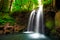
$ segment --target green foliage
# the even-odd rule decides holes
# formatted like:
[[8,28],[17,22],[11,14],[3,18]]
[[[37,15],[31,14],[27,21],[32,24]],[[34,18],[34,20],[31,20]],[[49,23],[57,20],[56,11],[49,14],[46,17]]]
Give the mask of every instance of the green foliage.
[[[12,11],[12,12],[17,11],[24,11],[25,10],[32,11],[32,10],[37,8],[38,6],[38,0],[15,0],[12,4],[12,8],[13,6]],[[45,5],[51,4],[52,0],[44,0],[41,2]]]
[[[12,12],[19,11],[25,11],[23,10],[32,11],[34,8],[35,10],[38,6],[38,0],[14,0],[16,1],[13,0],[12,5]],[[9,11],[9,6],[8,5],[10,4],[9,0],[3,0],[5,1],[2,0],[0,3],[0,7],[2,8],[1,11],[5,11],[5,12]],[[41,2],[45,5],[49,4],[53,1],[51,0],[44,0]]]
[[13,19],[2,18],[1,20],[0,18],[0,25],[3,25],[8,22],[12,24],[14,24],[15,20]]
[[[12,2],[12,12],[15,12],[15,11],[32,11],[33,9],[36,9],[38,7],[38,0],[15,0],[15,1],[13,0],[13,2]],[[7,22],[15,22],[13,21],[14,19],[7,13],[4,14],[4,16],[2,16],[2,13],[0,13],[0,24],[3,24]],[[2,8],[1,10],[6,12],[9,11],[9,6],[8,5],[9,5],[9,0],[4,0],[5,1],[1,0],[1,2],[0,2],[1,4],[0,4],[1,6],[0,6]],[[43,4],[50,4],[52,2],[52,0],[44,1],[44,0],[42,1]],[[49,21],[46,25],[48,26],[51,27],[50,23],[51,24]],[[49,26],[50,25],[50,26]]]
[[[15,22],[14,18],[13,18],[7,13],[6,12],[3,16],[1,15],[0,16],[0,25],[3,25],[8,22],[12,24]],[[2,14],[1,12],[0,15],[1,14]]]
[[26,10],[30,11],[33,10],[33,4],[35,9],[36,8],[38,4],[38,1],[36,0],[14,0],[16,1],[12,3],[12,8],[13,6],[12,11],[12,12],[17,11],[22,11]]
[[45,5],[51,4],[52,2],[52,0],[44,0],[41,2]]

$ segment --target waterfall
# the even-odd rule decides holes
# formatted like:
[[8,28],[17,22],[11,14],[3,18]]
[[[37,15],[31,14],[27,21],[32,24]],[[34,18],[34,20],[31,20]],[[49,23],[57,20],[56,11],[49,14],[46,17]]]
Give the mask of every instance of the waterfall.
[[35,14],[35,10],[33,10],[30,15],[28,23],[28,26],[27,31],[32,31],[33,26],[33,22]]
[[[27,32],[24,32],[24,33],[31,33],[28,35],[28,37],[32,38],[32,39],[39,39],[39,38],[43,40],[43,39],[47,39],[47,37],[44,35],[44,21],[43,20],[45,19],[43,18],[43,4],[41,3],[42,0],[38,0],[39,3],[39,8],[37,10],[34,10],[31,13],[29,18],[29,21],[28,21],[28,28],[27,28]],[[31,34],[32,33],[32,34]]]
[[44,28],[43,15],[43,4],[40,2],[43,0],[38,0],[39,6],[40,7],[36,10],[33,10],[30,15],[29,19],[28,24],[27,32],[31,32],[40,33],[44,33]]
[[32,32],[39,33],[44,33],[44,29],[43,16],[43,5],[40,5],[38,9],[37,10],[33,10],[30,15],[28,23],[27,31],[28,33]]
[[35,32],[40,33],[38,32],[43,33],[44,33],[44,29],[43,18],[43,5],[40,5],[39,9],[37,11],[36,18],[36,22],[35,26],[36,24],[35,28]]
[[26,33],[33,33],[34,23],[35,14],[35,10],[33,10],[30,15],[27,28],[27,32],[23,32]]
[[30,38],[37,39],[42,38],[43,39],[47,38],[44,34],[44,28],[43,15],[43,4],[42,6],[41,4],[37,10],[33,10],[30,15],[29,19],[28,24],[27,32],[23,32],[26,33],[33,33],[28,35]]

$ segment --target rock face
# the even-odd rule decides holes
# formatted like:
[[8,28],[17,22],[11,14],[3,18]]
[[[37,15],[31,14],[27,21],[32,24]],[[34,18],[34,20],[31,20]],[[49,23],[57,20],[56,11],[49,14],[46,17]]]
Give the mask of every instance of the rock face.
[[[60,38],[60,11],[59,11],[54,14],[55,16],[54,17],[52,16],[53,14],[51,13],[50,15],[49,13],[45,14],[45,20],[44,20],[45,22],[51,22],[51,21],[54,22],[54,25],[52,27],[49,27],[50,25],[52,25],[52,23],[50,24],[49,23],[46,23],[49,24],[48,27],[47,26],[45,26],[46,28],[45,28],[46,30],[45,31],[48,36],[51,36],[52,38],[54,38],[58,40]],[[51,15],[52,14],[52,15]],[[54,22],[55,21],[55,22]]]
[[55,25],[55,11],[52,11],[50,10],[46,12],[44,16],[45,20],[44,18],[45,24],[45,30],[46,34],[50,35],[52,29],[54,29]]
[[56,27],[56,30],[59,34],[60,32],[60,27]]
[[56,11],[55,20],[56,25],[55,23],[56,28],[55,26],[56,33],[56,37],[59,38],[60,38],[60,9],[57,13]]
[[56,13],[55,20],[56,22],[56,26],[60,27],[60,11],[59,11],[57,12]]
[[19,23],[21,25],[26,25],[28,21],[29,16],[29,12],[28,11],[26,12],[14,12],[12,15],[15,19],[17,23]]

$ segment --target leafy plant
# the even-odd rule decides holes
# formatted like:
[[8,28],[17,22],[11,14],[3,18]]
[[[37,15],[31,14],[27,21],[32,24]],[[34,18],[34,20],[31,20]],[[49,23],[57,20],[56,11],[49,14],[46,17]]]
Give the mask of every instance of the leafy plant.
[[13,6],[12,11],[12,12],[17,11],[25,11],[26,10],[31,11],[33,9],[33,5],[35,9],[36,8],[38,4],[38,1],[36,0],[15,0],[12,4],[12,8]]
[[52,0],[44,0],[41,2],[45,5],[51,4],[52,2]]
[[14,18],[9,15],[8,13],[4,13],[3,17],[1,14],[0,17],[0,25],[3,25],[8,22],[12,24],[15,22]]

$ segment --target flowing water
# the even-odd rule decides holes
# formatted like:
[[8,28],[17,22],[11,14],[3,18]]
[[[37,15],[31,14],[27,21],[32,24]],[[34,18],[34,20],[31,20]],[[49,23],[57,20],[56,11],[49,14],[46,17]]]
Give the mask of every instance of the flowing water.
[[33,23],[35,14],[35,10],[33,10],[30,15],[30,17],[28,22],[28,26],[27,31],[32,31],[33,27]]
[[37,11],[36,18],[36,22],[35,26],[36,24],[35,28],[35,32],[40,33],[38,32],[43,33],[44,33],[44,29],[43,18],[43,5],[40,5],[39,9]]
[[41,4],[42,0],[38,0],[39,6],[40,7],[36,10],[33,10],[30,15],[29,19],[28,24],[27,32],[31,32],[40,33],[44,33],[44,28],[43,15],[43,6],[42,2]]
[[[41,1],[43,0],[38,0],[39,4],[39,8],[37,10],[33,10],[31,13],[29,18],[27,31],[23,33],[29,33],[28,37],[30,37],[32,39],[39,39],[39,38],[43,40],[43,39],[47,39],[48,40],[47,38],[49,38],[45,36],[44,33],[45,33],[44,30],[44,23],[43,19],[44,21],[43,14],[43,4],[41,4]],[[32,34],[31,35],[31,33],[32,33]]]
[[31,32],[40,33],[44,33],[44,29],[43,16],[43,5],[39,5],[41,6],[36,10],[33,10],[30,15],[29,19],[28,24],[27,32]]

